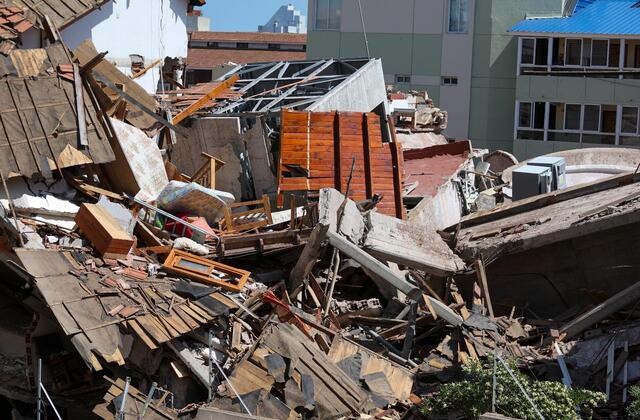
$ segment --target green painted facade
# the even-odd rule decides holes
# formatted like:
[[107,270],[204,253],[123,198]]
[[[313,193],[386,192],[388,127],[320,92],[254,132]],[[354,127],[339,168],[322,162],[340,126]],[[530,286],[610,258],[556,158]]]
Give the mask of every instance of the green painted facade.
[[[593,78],[550,76],[521,76],[517,78],[516,89],[516,100],[530,102],[555,102],[559,103],[617,105],[640,106],[640,80],[634,79]],[[519,159],[527,159],[541,155],[559,151],[579,148],[602,147],[628,147],[624,145],[617,146],[586,143],[525,140],[514,140],[513,152]]]
[[547,14],[561,11],[562,2],[557,0],[494,0],[488,1],[478,0],[476,4],[474,27],[474,36],[471,90],[471,107],[469,125],[469,136],[475,147],[483,147],[492,150],[499,149],[511,151],[513,144],[513,127],[514,121],[517,66],[517,38],[508,34],[507,30],[528,15]]
[[[508,29],[527,15],[559,13],[562,7],[562,0],[476,0],[473,21],[473,52],[467,61],[472,73],[470,91],[466,98],[470,105],[468,136],[476,147],[511,151],[513,146],[513,127],[515,108],[517,57],[517,39],[507,33]],[[429,84],[395,84],[401,90],[426,90],[436,103],[440,102],[440,76],[450,76],[441,74],[444,39],[443,34],[404,34],[367,32],[371,56],[382,58],[385,75],[407,74],[415,78],[431,80]],[[366,56],[362,32],[314,31],[313,22],[309,22],[307,53],[309,58],[350,57]],[[443,0],[415,0],[428,2]],[[449,125],[457,123],[450,120]],[[362,7],[368,7],[365,1]]]

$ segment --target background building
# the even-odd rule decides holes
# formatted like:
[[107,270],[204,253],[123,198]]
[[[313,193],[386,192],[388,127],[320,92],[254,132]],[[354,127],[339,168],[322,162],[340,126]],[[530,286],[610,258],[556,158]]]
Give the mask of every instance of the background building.
[[194,32],[190,34],[186,71],[186,85],[208,82],[215,79],[225,73],[236,64],[242,64],[262,62],[302,60],[306,58],[306,34],[273,33],[263,32]]
[[516,82],[517,40],[506,31],[514,24],[531,14],[560,14],[563,0],[372,0],[362,1],[362,20],[357,0],[309,0],[308,58],[367,56],[362,27],[364,21],[371,57],[382,57],[386,82],[404,90],[426,90],[438,106],[449,111],[449,123],[445,135],[459,139],[470,138],[476,147],[511,150],[513,143],[513,123]]
[[306,33],[307,29],[306,16],[302,15],[301,11],[296,8],[291,4],[281,6],[265,25],[259,25],[258,30],[260,32],[291,33]]
[[566,3],[565,17],[524,20],[513,27],[511,33],[519,36],[518,72],[516,96],[516,115],[513,129],[515,153],[520,157],[531,157],[556,151],[586,147],[613,146],[640,146],[639,118],[640,94],[640,11],[637,0],[574,0]]
[[199,31],[201,32],[206,31],[210,31],[210,25],[211,21],[210,17],[203,16],[201,10],[193,10],[188,14],[187,19],[187,32],[194,32]]
[[[106,59],[127,75],[132,75],[136,66],[144,67],[155,66],[135,80],[148,92],[153,94],[160,87],[162,79],[159,75],[161,71],[171,73],[174,78],[179,78],[180,74],[174,75],[174,69],[181,69],[187,54],[187,15],[193,10],[193,6],[203,6],[204,0],[150,0],[143,2],[138,1],[126,2],[106,2],[99,8],[81,17],[72,25],[59,28],[63,40],[70,49],[74,49],[86,39],[91,39],[98,52],[107,51]],[[40,39],[36,38],[34,43],[26,43],[30,46],[39,46]]]

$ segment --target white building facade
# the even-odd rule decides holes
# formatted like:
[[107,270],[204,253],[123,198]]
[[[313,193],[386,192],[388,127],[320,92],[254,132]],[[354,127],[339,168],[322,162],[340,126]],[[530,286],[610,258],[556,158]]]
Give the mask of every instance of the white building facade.
[[[185,0],[129,0],[125,1],[110,1],[83,17],[61,31],[61,36],[71,50],[86,39],[90,38],[99,52],[108,51],[106,59],[114,64],[125,74],[131,75],[133,62],[142,61],[144,67],[167,58],[185,60],[187,55],[188,38],[187,33],[187,12],[192,4],[200,4],[205,2]],[[150,93],[155,93],[161,84],[162,63],[135,80]]]

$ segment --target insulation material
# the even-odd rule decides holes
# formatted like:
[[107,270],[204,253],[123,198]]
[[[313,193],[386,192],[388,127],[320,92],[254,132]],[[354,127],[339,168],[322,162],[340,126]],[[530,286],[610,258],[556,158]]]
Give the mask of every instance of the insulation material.
[[154,201],[169,182],[160,150],[155,142],[136,127],[116,119],[110,119],[119,143],[115,148],[118,156],[122,155],[123,158],[112,164],[105,165],[107,174],[114,184],[118,184],[121,190],[127,193],[145,201]]
[[224,216],[224,207],[228,204],[234,203],[235,199],[232,194],[226,192],[209,189],[195,183],[186,183],[178,181],[171,181],[158,197],[158,207],[166,211],[175,215],[194,215],[204,217],[210,225],[214,224]]

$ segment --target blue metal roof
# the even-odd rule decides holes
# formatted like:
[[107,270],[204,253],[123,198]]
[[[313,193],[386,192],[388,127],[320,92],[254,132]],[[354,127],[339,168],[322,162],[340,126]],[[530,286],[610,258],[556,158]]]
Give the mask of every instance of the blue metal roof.
[[608,35],[640,35],[640,0],[578,0],[573,15],[567,17],[549,18],[534,18],[521,21],[510,29],[509,32],[532,33],[554,33]]

